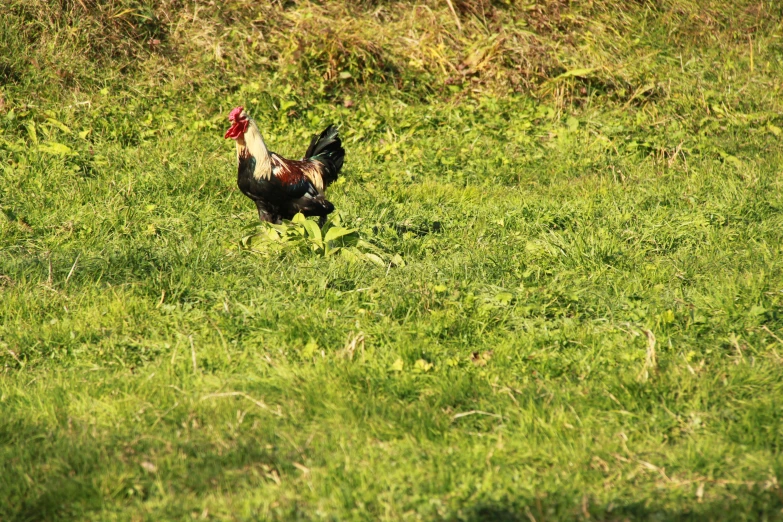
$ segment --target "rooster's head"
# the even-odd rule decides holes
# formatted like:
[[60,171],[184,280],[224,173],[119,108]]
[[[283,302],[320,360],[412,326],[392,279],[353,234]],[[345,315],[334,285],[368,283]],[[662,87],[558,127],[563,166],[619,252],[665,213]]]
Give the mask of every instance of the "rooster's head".
[[247,114],[242,106],[238,106],[231,111],[228,118],[231,126],[227,131],[224,136],[225,139],[231,138],[232,139],[237,139],[244,134],[249,124],[249,119]]

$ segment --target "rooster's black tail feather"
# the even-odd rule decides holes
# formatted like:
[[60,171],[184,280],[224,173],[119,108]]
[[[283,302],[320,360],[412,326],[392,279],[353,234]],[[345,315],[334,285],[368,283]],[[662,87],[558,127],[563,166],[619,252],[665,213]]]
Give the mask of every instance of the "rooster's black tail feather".
[[336,126],[330,125],[318,136],[313,136],[311,143],[306,152],[304,159],[313,159],[319,161],[324,164],[325,168],[324,176],[324,184],[328,185],[337,179],[340,170],[344,161],[345,151],[341,143]]

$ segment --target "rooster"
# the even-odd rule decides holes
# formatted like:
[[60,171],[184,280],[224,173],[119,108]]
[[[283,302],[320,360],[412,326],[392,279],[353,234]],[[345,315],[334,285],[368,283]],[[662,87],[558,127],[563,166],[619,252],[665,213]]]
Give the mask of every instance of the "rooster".
[[291,219],[299,212],[306,216],[318,216],[322,227],[327,215],[334,210],[334,205],[325,198],[325,189],[337,178],[344,161],[345,151],[342,146],[335,125],[328,126],[320,135],[314,136],[302,160],[290,160],[268,150],[257,125],[241,106],[233,109],[228,116],[231,126],[225,134],[224,139],[235,139],[238,162],[238,186],[241,192],[255,202],[260,220],[278,224],[284,219]]

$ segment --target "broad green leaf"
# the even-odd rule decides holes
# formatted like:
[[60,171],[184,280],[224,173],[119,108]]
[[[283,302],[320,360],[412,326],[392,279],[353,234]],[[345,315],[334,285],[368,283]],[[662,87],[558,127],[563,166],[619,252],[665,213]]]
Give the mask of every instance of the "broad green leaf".
[[62,131],[68,134],[72,133],[71,129],[61,122],[53,118],[47,118],[46,122],[50,125],[56,127]]
[[34,144],[38,144],[38,140],[35,123],[31,120],[25,123],[26,130],[30,139]]
[[358,240],[355,246],[361,249],[375,250],[377,248],[373,245],[363,240]]
[[434,364],[430,363],[423,359],[418,359],[414,364],[414,371],[423,373],[427,372],[432,369],[433,365]]
[[62,156],[73,154],[76,154],[71,148],[63,144],[55,142],[47,142],[38,146],[38,150],[41,152]]
[[311,338],[302,350],[301,354],[303,358],[312,358],[317,352],[319,348],[318,344],[315,340]]
[[303,225],[310,239],[314,240],[319,246],[322,242],[321,231],[317,224],[313,221],[309,220],[304,220]]
[[285,230],[282,238],[286,241],[300,240],[306,237],[306,232],[303,224],[289,224]]
[[324,237],[324,241],[327,242],[332,241],[344,236],[349,235],[357,231],[354,229],[348,229],[343,227],[337,226],[332,226],[326,233]]
[[297,105],[295,101],[285,100],[284,100],[280,102],[280,111],[283,112]]
[[404,362],[402,359],[398,358],[391,366],[391,371],[398,372],[399,372],[403,371],[404,367]]
[[343,248],[339,250],[341,256],[347,260],[351,262],[357,262],[362,258],[356,253],[361,254],[359,251],[353,248]]
[[12,142],[0,139],[0,145],[9,150],[15,152],[23,152],[27,150],[27,146],[25,142],[21,139],[16,142]]
[[240,245],[244,248],[250,248],[256,235],[254,234],[252,235],[245,236],[240,239]]
[[377,265],[381,267],[385,267],[386,265],[382,258],[381,259],[378,255],[371,253],[365,253],[364,255],[368,260]]
[[281,236],[277,229],[272,228],[268,228],[266,232],[266,236],[269,240],[276,241],[281,241]]
[[495,297],[496,300],[502,304],[506,305],[510,303],[513,299],[513,294],[512,294],[508,292],[499,292]]

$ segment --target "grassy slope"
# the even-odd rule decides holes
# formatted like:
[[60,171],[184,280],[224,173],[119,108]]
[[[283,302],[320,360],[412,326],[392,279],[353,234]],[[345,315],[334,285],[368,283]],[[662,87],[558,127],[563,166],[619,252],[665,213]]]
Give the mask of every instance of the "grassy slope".
[[[455,0],[462,32],[445,2],[427,2],[412,14],[408,3],[253,6],[248,3],[157,5],[118,0],[64,10],[44,2],[4,4],[11,22],[2,26],[0,136],[0,401],[0,519],[340,519],[512,520],[734,518],[781,518],[783,355],[783,223],[780,169],[781,12],[774,2],[657,2],[621,9],[609,0],[580,7],[551,1],[516,7]],[[296,155],[329,120],[341,123],[349,154],[343,181],[330,192],[342,219],[387,260],[399,253],[406,265],[381,267],[290,247],[242,250],[238,242],[256,227],[253,209],[234,187],[233,147],[221,139],[227,110],[240,102],[253,110],[275,150]]]

